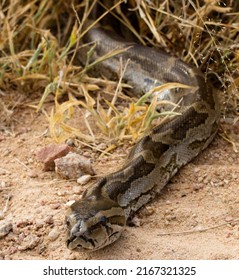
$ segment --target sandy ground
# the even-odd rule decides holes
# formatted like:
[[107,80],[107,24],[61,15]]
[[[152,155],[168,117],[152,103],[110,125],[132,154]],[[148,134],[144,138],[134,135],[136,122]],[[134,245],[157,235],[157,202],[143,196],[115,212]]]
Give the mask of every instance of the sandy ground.
[[[159,197],[145,207],[141,209],[135,218],[135,223],[139,226],[127,227],[121,238],[114,244],[96,252],[73,252],[67,249],[65,244],[66,230],[64,220],[67,202],[78,198],[83,189],[74,182],[64,181],[53,172],[42,172],[42,166],[35,158],[34,151],[53,141],[45,135],[47,124],[44,115],[36,115],[32,110],[28,109],[14,115],[11,124],[11,128],[4,128],[3,122],[0,134],[0,152],[1,156],[0,167],[0,224],[11,221],[13,228],[8,235],[0,239],[0,259],[239,259],[239,157],[233,150],[231,145],[218,136],[208,149],[179,172],[167,186]],[[112,157],[97,159],[97,153],[93,153],[88,149],[82,149],[82,154],[93,158],[95,169],[99,175],[120,164],[122,155],[126,153],[125,149],[118,149]]]

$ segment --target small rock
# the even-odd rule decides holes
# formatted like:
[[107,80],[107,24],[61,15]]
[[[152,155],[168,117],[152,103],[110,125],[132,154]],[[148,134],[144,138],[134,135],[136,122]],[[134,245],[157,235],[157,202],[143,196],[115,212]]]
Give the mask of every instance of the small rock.
[[58,191],[57,194],[59,196],[65,196],[69,193],[66,191]]
[[66,144],[69,146],[74,147],[75,146],[75,142],[74,139],[70,138],[68,140],[67,138]]
[[170,215],[165,216],[165,219],[170,222],[171,221],[175,220],[176,218],[176,216],[172,214],[168,214]]
[[61,158],[59,158],[54,161],[55,163],[55,171],[60,175],[65,178],[70,179],[76,179],[86,174],[94,175],[95,173],[92,167],[90,160],[76,153],[68,153],[67,155]]
[[21,232],[18,237],[18,241],[21,241],[22,242],[26,236],[24,232]]
[[198,182],[199,183],[203,182],[204,178],[205,177],[200,176],[200,178],[199,176],[197,180]]
[[50,225],[50,224],[54,224],[54,220],[52,215],[48,216],[47,216],[44,221],[46,223]]
[[39,219],[37,219],[35,223],[36,228],[38,229],[43,227],[45,223],[44,222],[43,220]]
[[86,150],[83,154],[84,157],[90,157],[91,156],[91,152],[87,151]]
[[196,183],[193,187],[194,192],[195,191],[198,191],[203,188],[203,184],[198,184]]
[[59,230],[54,228],[54,229],[50,231],[48,235],[48,239],[51,241],[55,241],[59,236],[60,234]]
[[70,152],[70,148],[68,145],[64,144],[52,144],[42,148],[36,152],[36,157],[37,155],[38,160],[44,163],[44,171],[47,171],[54,170],[55,166],[54,160],[58,158],[62,157],[66,155]]
[[0,238],[2,238],[8,234],[12,229],[13,226],[11,222],[2,222],[0,225]]
[[229,182],[229,180],[225,179],[224,179],[224,182],[227,186]]
[[225,219],[226,223],[227,221],[228,223],[233,221],[233,218],[230,216],[226,216]]
[[55,209],[59,209],[60,207],[60,203],[55,203],[51,205],[51,208],[55,210]]
[[35,248],[39,243],[40,242],[40,238],[37,236],[33,234],[29,235],[27,235],[23,240],[21,244],[18,249],[21,251],[22,251]]
[[30,164],[34,163],[34,159],[33,158],[29,158],[27,162],[29,164]]
[[17,227],[24,228],[25,227],[33,224],[33,221],[28,219],[24,219],[19,221],[18,221],[16,225]]
[[145,215],[148,216],[153,215],[155,212],[155,208],[154,208],[150,206],[147,206],[145,207],[146,209],[145,213],[146,211]]
[[79,194],[77,195],[82,194],[83,191],[81,187],[77,186],[76,186],[74,187],[73,188],[73,193],[75,194]]
[[84,175],[82,176],[77,179],[77,183],[81,185],[84,185],[90,181],[91,177],[91,175]]
[[75,200],[71,200],[67,202],[66,201],[66,206],[69,207],[74,203],[75,203]]

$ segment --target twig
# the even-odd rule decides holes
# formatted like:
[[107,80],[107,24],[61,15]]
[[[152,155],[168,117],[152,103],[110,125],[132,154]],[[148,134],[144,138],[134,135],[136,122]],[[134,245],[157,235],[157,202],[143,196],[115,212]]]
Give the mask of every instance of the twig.
[[239,217],[238,219],[232,220],[228,222],[225,222],[221,224],[205,228],[200,229],[192,230],[177,232],[168,232],[168,233],[166,232],[157,234],[157,236],[175,235],[179,235],[190,234],[198,232],[203,232],[213,229],[217,228],[233,223],[239,223]]
[[[120,75],[118,83],[116,88],[115,93],[111,102],[111,105],[114,106],[116,101],[118,97],[120,87],[122,83],[122,80],[124,76],[126,70],[128,66],[130,60],[128,59],[125,65],[123,71],[122,68],[122,58],[120,61]],[[109,107],[109,109],[107,115],[110,116],[112,111],[112,107]]]
[[12,196],[11,194],[8,194],[4,209],[3,208],[3,213],[6,213],[8,208],[9,202]]
[[15,160],[16,161],[23,166],[28,170],[30,170],[30,168],[18,159],[16,157]]

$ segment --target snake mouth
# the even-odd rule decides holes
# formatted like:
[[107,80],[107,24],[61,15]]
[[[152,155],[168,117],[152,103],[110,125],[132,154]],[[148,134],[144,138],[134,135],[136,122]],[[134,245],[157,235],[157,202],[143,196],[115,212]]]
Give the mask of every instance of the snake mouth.
[[81,250],[84,249],[89,250],[93,250],[95,249],[95,245],[92,239],[88,239],[83,236],[73,236],[69,238],[66,241],[67,248],[71,250],[77,249]]
[[94,251],[106,246],[112,243],[116,240],[117,240],[120,234],[120,232],[113,232],[106,238],[105,238],[104,242],[101,242],[101,244],[97,244],[97,242],[94,242],[94,240],[90,238],[86,238],[86,237],[82,235],[80,236],[73,236],[69,237],[66,241],[67,248],[71,250],[81,250]]

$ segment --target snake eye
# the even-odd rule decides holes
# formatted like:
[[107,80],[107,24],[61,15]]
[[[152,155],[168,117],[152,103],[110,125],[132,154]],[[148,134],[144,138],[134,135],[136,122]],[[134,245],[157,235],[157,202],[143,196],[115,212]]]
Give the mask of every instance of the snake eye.
[[100,216],[100,222],[103,226],[104,225],[107,223],[107,219],[106,216],[102,216],[101,218]]

